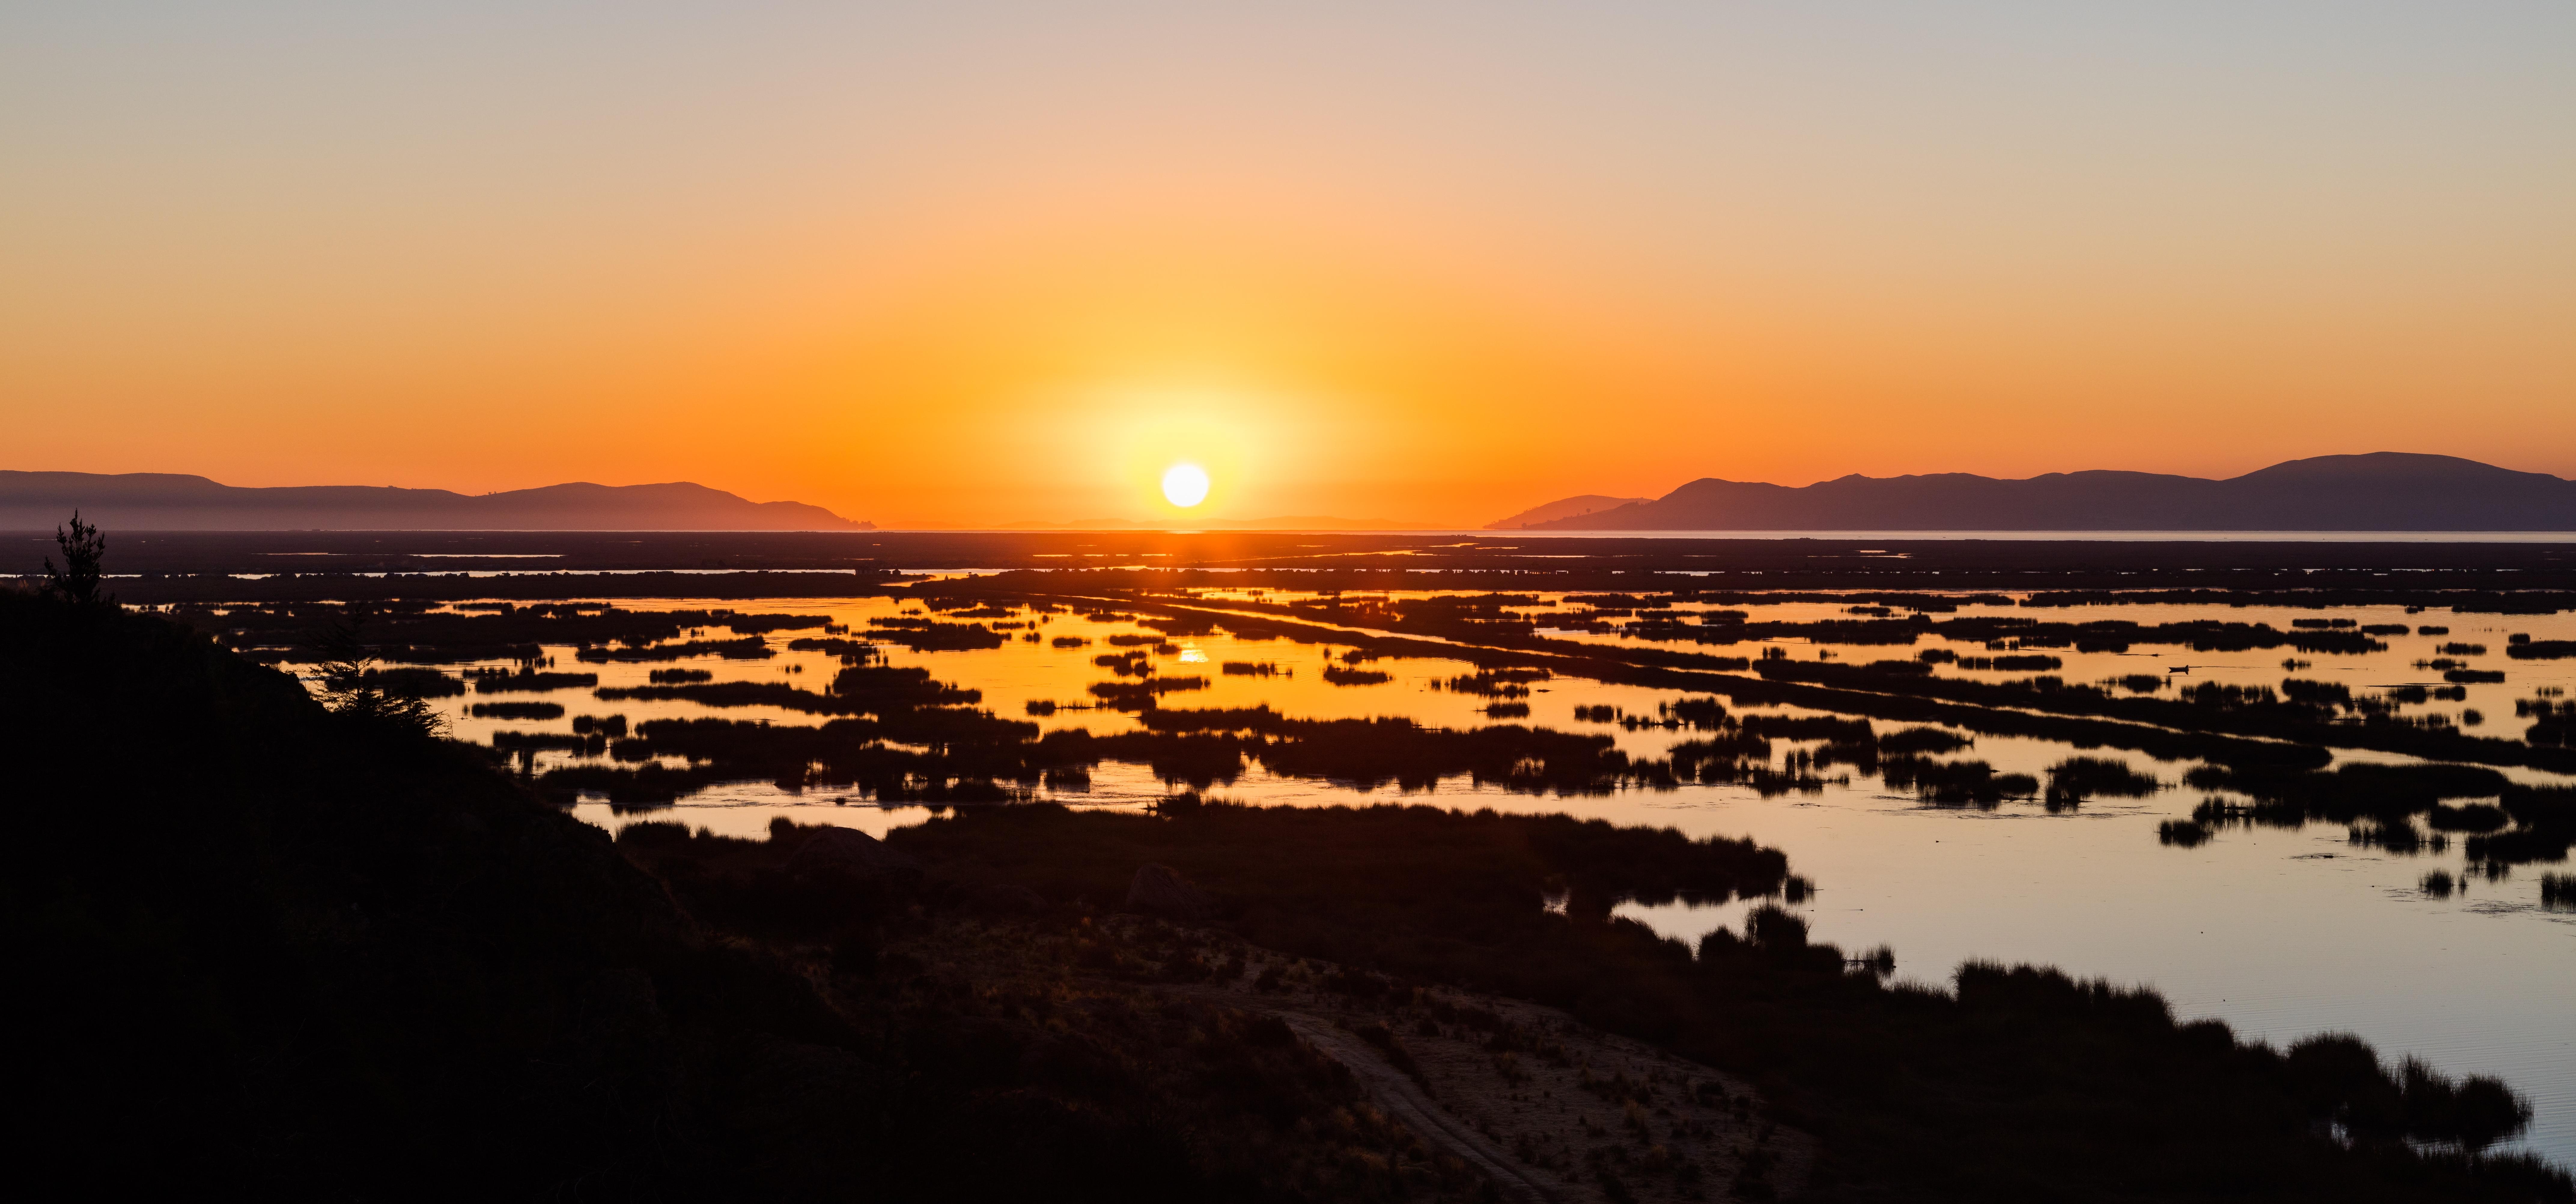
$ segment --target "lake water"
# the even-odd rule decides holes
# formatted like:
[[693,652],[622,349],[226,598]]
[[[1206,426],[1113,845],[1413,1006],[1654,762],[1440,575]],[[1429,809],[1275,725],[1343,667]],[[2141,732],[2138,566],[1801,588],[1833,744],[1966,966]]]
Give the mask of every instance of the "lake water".
[[[1803,905],[1818,938],[1855,949],[1892,945],[1902,978],[1940,983],[1965,959],[2039,963],[2161,990],[2184,1017],[2218,1016],[2244,1035],[2282,1043],[2316,1031],[2354,1031],[2392,1058],[2414,1053],[2453,1073],[2494,1073],[2531,1097],[2539,1114],[2523,1146],[2570,1166],[2576,1159],[2576,915],[2540,908],[2535,866],[2494,881],[2466,875],[2460,851],[2406,856],[2348,843],[2341,825],[2224,830],[2198,849],[2160,845],[2158,823],[2187,816],[2204,795],[2178,786],[2188,765],[2096,748],[2176,787],[2142,799],[2098,798],[2055,816],[2026,801],[1986,810],[1927,806],[1866,776],[1813,793],[1764,798],[1746,786],[1706,785],[1572,797],[1521,795],[1453,780],[1412,795],[1270,776],[1255,766],[1216,793],[1253,802],[1303,805],[1397,801],[1569,814],[1753,839],[1779,849],[1821,889]],[[2518,735],[2513,700],[2576,684],[2576,661],[2511,661],[2502,655],[2511,634],[2576,639],[2576,615],[2498,617],[2376,608],[2117,606],[2036,610],[1966,606],[1959,615],[2016,613],[2045,620],[2290,622],[2321,617],[2409,627],[2382,652],[2340,656],[2284,652],[2206,653],[2142,646],[2129,653],[2053,651],[2066,682],[2094,682],[2189,666],[2188,680],[2275,686],[2292,676],[2370,690],[2446,683],[2425,667],[2445,644],[2483,644],[2489,651],[2450,658],[2505,673],[2505,682],[2467,684],[2464,698],[2406,706],[2408,715],[2482,713],[2487,734]],[[1474,667],[1462,661],[1388,658],[1365,666],[1395,675],[1385,685],[1334,687],[1320,673],[1337,648],[1218,635],[1179,639],[1158,664],[1164,676],[1206,675],[1209,688],[1164,699],[1181,707],[1269,707],[1295,718],[1406,716],[1432,726],[1482,726],[1485,699],[1433,687]],[[888,647],[889,664],[926,666],[937,679],[982,691],[985,708],[1018,718],[1029,701],[1083,702],[1105,637],[1141,629],[1057,613],[1036,630],[1094,639],[1078,649],[1015,640],[990,651],[912,653]],[[775,815],[884,832],[931,814],[821,791],[798,795],[758,781],[718,787],[661,809],[620,812],[599,801],[576,805],[576,814],[607,827],[652,818],[757,838]],[[1576,721],[1574,708],[1608,706],[1647,716],[1678,693],[1562,677],[1533,684],[1529,724],[1612,735],[1631,756],[1659,758],[1690,733]],[[571,714],[750,719],[813,725],[819,718],[765,707],[711,709],[684,702],[596,702],[583,691],[481,697],[560,701]],[[856,629],[919,604],[881,599],[627,602],[628,609],[711,609],[829,616]],[[829,654],[785,652],[787,640],[811,631],[772,635],[773,660],[680,662],[727,680],[781,681],[820,691],[839,666]],[[1046,796],[1075,805],[1140,808],[1168,791],[1144,766],[1102,764],[1085,793]],[[1621,912],[1684,941],[1740,920],[1747,903],[1621,907]],[[2045,740],[1979,737],[1967,756],[2037,775],[2073,750]],[[458,737],[487,744],[495,730],[570,731],[570,718],[544,723],[471,719],[472,696],[438,700]],[[1791,658],[1869,661],[1940,647],[1987,656],[1985,648],[1928,639],[1914,646],[1821,649],[1800,641],[1783,644]],[[1033,722],[1105,733],[1136,728],[1133,714],[1068,709]],[[1740,606],[1757,622],[1847,618],[1837,603]],[[595,664],[603,686],[641,686],[655,664]],[[2465,893],[2433,899],[2417,886],[2436,867],[2469,879]],[[1274,664],[1274,676],[1223,676],[1227,660]],[[2000,679],[2030,674],[1941,668],[1944,675]],[[1760,655],[1741,644],[1700,649],[1722,655]],[[2508,769],[2518,781],[2555,783],[2553,775]],[[576,667],[569,647],[548,649],[563,670]],[[1619,644],[1626,636],[1598,633],[1566,637]],[[572,754],[544,753],[538,766],[569,762]]]
[[2057,542],[2365,543],[2512,544],[2576,542],[2576,532],[2517,531],[2433,532],[2429,531],[2163,530],[1734,530],[1689,531],[1555,531],[1510,530],[1457,532],[1480,537],[1794,540],[1799,539]]

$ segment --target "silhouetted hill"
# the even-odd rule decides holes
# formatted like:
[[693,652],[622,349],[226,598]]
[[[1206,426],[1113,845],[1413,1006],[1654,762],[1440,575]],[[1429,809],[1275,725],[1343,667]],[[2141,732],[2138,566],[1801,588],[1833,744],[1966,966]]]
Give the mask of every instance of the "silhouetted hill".
[[1506,530],[1528,528],[1551,522],[1591,515],[1629,505],[1648,502],[1652,499],[1615,497],[1604,495],[1579,495],[1541,505],[1486,525],[1486,529]]
[[102,474],[0,470],[0,529],[51,529],[76,507],[90,522],[130,530],[828,530],[871,529],[819,507],[791,501],[756,503],[723,491],[685,482],[624,486],[572,483],[474,496],[444,490],[356,486],[252,488],[226,486],[200,476],[180,474]]
[[1542,530],[2256,530],[2576,531],[2576,482],[2445,456],[2383,452],[2292,460],[2228,480],[2116,471],[2061,472],[2016,481],[1955,473],[1878,478],[1855,475],[1798,488],[1706,478],[1691,482],[1660,498],[1597,513],[1526,524]]

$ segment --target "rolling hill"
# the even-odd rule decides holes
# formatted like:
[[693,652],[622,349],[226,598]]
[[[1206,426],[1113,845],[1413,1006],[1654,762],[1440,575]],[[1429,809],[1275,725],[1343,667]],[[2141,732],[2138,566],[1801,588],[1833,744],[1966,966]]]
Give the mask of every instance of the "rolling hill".
[[0,530],[50,530],[77,509],[87,521],[127,530],[863,530],[872,524],[848,520],[820,507],[789,501],[755,503],[734,494],[686,482],[622,486],[573,483],[471,496],[444,490],[359,486],[249,488],[224,485],[199,475],[0,471]]
[[1878,478],[1855,475],[1798,487],[1703,478],[1658,498],[1580,514],[1516,524],[1514,529],[1628,531],[1661,530],[1965,531],[2080,530],[2219,531],[2576,531],[2576,482],[2447,456],[2382,452],[2292,460],[2227,480],[2122,471],[2059,472],[2020,480],[1949,473]]

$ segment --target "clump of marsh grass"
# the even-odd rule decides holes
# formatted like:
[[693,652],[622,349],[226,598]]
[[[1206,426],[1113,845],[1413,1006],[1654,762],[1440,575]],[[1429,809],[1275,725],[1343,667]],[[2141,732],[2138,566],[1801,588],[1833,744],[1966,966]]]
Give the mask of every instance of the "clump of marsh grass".
[[2160,823],[2157,832],[2159,843],[2170,847],[2195,848],[2210,841],[2212,834],[2208,827],[2195,820],[2165,820]]

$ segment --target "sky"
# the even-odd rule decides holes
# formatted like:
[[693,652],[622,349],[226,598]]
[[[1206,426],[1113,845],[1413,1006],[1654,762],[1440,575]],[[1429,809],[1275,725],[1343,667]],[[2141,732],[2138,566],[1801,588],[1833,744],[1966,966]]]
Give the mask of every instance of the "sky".
[[[388,484],[477,492],[557,483],[685,480],[900,526],[1327,516],[1473,526],[1570,493],[1654,496],[1700,476],[1799,484],[1846,474],[2126,469],[2226,476],[2299,456],[2386,450],[2444,453],[2576,477],[2576,4],[2428,3],[1399,3],[309,4],[0,5],[0,468],[203,474],[233,485]],[[1208,469],[1208,502],[1176,512],[1154,486],[1177,461]]]

